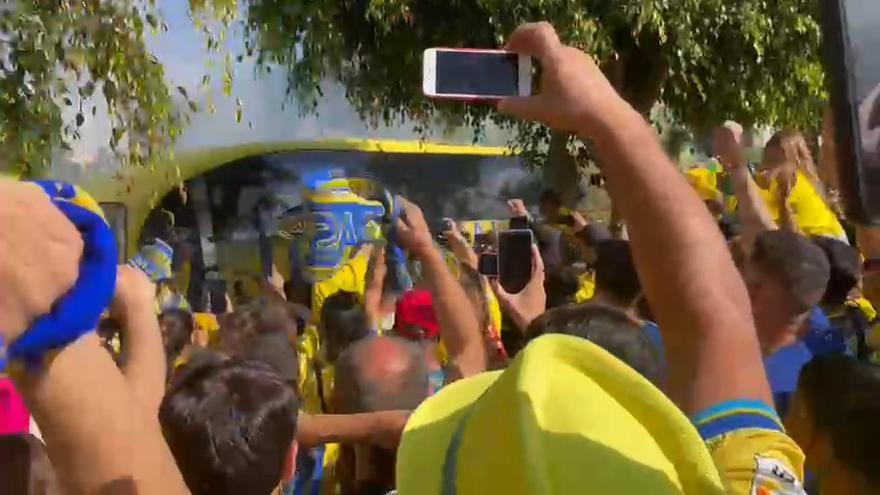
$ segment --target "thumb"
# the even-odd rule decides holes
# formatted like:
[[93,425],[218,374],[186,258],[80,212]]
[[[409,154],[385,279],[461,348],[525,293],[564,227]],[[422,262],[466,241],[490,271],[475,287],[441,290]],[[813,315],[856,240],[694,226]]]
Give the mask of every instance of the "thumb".
[[512,297],[500,284],[497,277],[489,277],[489,283],[498,300],[502,305],[506,306],[510,306]]

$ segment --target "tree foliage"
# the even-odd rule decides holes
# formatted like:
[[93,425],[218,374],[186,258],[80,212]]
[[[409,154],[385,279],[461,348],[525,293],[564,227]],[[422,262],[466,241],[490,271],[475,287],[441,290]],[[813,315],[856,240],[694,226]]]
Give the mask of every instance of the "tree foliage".
[[[488,115],[503,124],[510,124],[486,107],[428,100],[421,93],[421,52],[428,47],[501,47],[516,25],[533,20],[548,20],[557,28],[563,41],[593,54],[623,96],[645,114],[660,100],[676,120],[698,131],[730,117],[745,124],[786,125],[814,128],[818,125],[819,107],[824,97],[816,0],[246,0],[249,44],[263,64],[279,64],[287,69],[289,88],[306,110],[313,109],[321,93],[321,82],[328,78],[344,85],[348,99],[362,116],[373,122],[395,123],[406,117],[424,125],[439,118],[480,128]],[[534,152],[550,141],[550,132],[539,126],[520,125],[517,143]]]
[[[47,167],[55,149],[70,149],[71,141],[80,138],[79,130],[86,121],[97,116],[97,97],[106,100],[111,125],[109,145],[125,164],[140,165],[167,152],[169,143],[179,134],[188,109],[176,109],[160,63],[149,52],[144,43],[145,28],[162,29],[162,24],[151,3],[128,0],[22,0],[17,2],[4,1],[0,18],[0,164],[2,168],[26,175],[37,175]],[[188,101],[185,90],[179,88],[181,95]]]

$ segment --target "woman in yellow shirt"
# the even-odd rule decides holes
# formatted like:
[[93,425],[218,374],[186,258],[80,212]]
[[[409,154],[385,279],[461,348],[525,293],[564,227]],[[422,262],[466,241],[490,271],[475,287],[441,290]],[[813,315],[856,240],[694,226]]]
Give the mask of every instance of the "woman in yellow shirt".
[[774,219],[782,227],[798,230],[809,236],[822,236],[831,237],[848,243],[846,234],[838,219],[836,204],[830,199],[823,183],[819,178],[808,146],[804,137],[798,130],[784,129],[775,134],[766,144],[762,158],[761,169],[755,180],[762,189],[762,195]]

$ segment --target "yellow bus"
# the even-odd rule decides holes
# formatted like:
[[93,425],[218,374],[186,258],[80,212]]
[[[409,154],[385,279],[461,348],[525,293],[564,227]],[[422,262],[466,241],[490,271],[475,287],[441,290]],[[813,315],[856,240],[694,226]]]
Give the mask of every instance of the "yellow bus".
[[[156,234],[150,230],[172,218],[179,251],[190,252],[192,276],[184,275],[187,280],[217,279],[224,281],[230,292],[251,291],[267,255],[260,247],[270,245],[272,260],[286,279],[297,274],[291,265],[289,241],[280,234],[278,220],[287,211],[302,203],[303,176],[325,170],[338,171],[347,176],[374,178],[392,192],[409,198],[421,206],[433,230],[438,232],[443,218],[466,219],[500,219],[508,217],[505,198],[522,197],[536,204],[540,186],[539,178],[522,165],[519,158],[503,147],[467,146],[408,141],[361,139],[341,139],[241,145],[178,153],[173,161],[155,169],[127,169],[123,175],[95,174],[84,176],[79,183],[100,202],[117,235],[121,259],[127,259],[137,251],[144,240]],[[205,291],[200,287],[190,287],[190,297]]]

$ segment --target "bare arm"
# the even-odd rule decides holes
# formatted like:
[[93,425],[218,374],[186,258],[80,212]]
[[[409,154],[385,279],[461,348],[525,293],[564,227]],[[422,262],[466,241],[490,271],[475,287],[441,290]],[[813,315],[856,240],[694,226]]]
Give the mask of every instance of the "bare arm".
[[[53,466],[65,493],[127,494],[132,493],[187,493],[186,487],[164,442],[156,416],[136,406],[121,374],[95,334],[91,332],[62,349],[39,369],[24,372],[18,363],[10,364],[10,375],[40,427]],[[49,311],[53,303],[73,286],[78,276],[83,245],[82,236],[51,202],[49,198],[38,186],[0,179],[0,269],[0,333],[7,342],[12,342],[24,332],[35,318]]]
[[166,366],[164,350],[155,305],[155,288],[143,272],[131,266],[120,266],[118,269],[116,294],[114,298],[113,309],[114,316],[121,322],[123,335],[123,353],[126,357],[121,371],[132,393],[152,416],[156,414],[165,392],[166,376]]
[[114,494],[157,493],[180,494],[188,492],[165,443],[155,414],[141,407],[108,353],[101,347],[98,337],[92,332],[63,349],[40,372],[14,372],[12,377],[40,428],[52,463],[66,493],[103,493]]
[[297,426],[296,439],[300,447],[307,448],[333,442],[350,444],[361,443],[367,443],[390,449],[396,449],[407,420],[411,411],[380,411],[371,413],[320,415],[301,415]]
[[743,247],[750,253],[755,241],[762,232],[779,229],[772,216],[761,194],[758,186],[755,182],[750,173],[740,145],[732,130],[721,127],[719,139],[719,160],[729,175],[732,183],[737,202],[739,219],[743,228],[742,235]]
[[457,376],[450,377],[452,380],[469,376],[485,371],[487,365],[486,354],[478,317],[474,312],[465,292],[460,284],[450,272],[442,255],[434,246],[431,236],[420,209],[404,199],[405,221],[398,222],[398,233],[403,247],[419,259],[422,264],[424,273],[433,293],[433,304],[440,326],[440,335],[445,344],[449,354],[449,364]]
[[449,248],[458,261],[463,265],[469,266],[475,270],[478,268],[479,258],[477,254],[471,246],[467,244],[460,231],[458,225],[452,222],[451,228],[443,233],[449,244]]
[[574,48],[563,46],[549,23],[522,26],[511,38],[508,49],[540,58],[544,69],[541,95],[502,101],[499,110],[524,118],[542,121],[558,129],[570,130],[593,139],[603,164],[609,191],[628,228],[636,267],[646,295],[662,329],[670,368],[668,392],[685,412],[694,413],[721,402],[738,399],[759,399],[772,404],[745,287],[719,231],[705,207],[665,154],[655,133],[639,114],[620,98],[589,56]]

